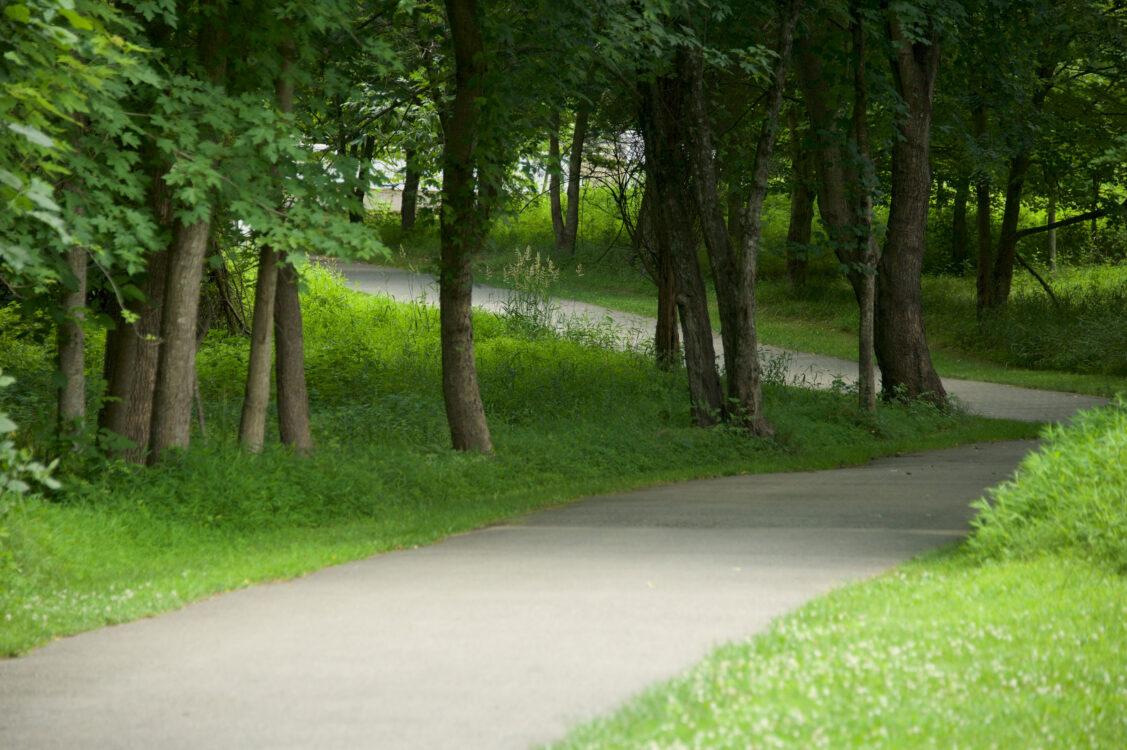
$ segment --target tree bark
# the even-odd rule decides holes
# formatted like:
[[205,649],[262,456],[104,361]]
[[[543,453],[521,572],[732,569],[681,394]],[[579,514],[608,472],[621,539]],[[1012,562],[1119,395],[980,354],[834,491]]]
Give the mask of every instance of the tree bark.
[[[977,257],[976,266],[976,315],[980,320],[986,309],[993,307],[991,275],[994,267],[994,256],[992,232],[991,198],[989,176],[985,173],[979,173],[975,180]],[[986,129],[986,113],[984,105],[979,105],[972,112],[972,127],[976,139],[984,138]]]
[[[278,276],[277,254],[270,245],[264,245],[260,250],[255,296],[255,304],[244,401],[240,423],[240,440],[246,449],[252,453],[261,451],[264,444],[267,412],[270,394],[270,372],[273,331],[275,325]],[[283,61],[276,85],[276,103],[281,116],[286,119],[292,114],[294,101],[293,65],[297,50],[291,39],[280,44]],[[287,428],[293,446],[308,434],[308,445],[302,444],[302,450],[312,449],[312,442],[306,415],[304,429],[300,426],[301,416],[299,407],[295,431]],[[298,389],[304,391],[304,367],[303,342],[299,334],[300,359],[295,363],[282,368],[292,381],[295,367],[300,368],[301,385]],[[284,323],[291,341],[294,334],[288,320]],[[293,392],[294,386],[289,382],[284,387],[288,394]],[[293,344],[289,343],[287,353],[292,356]],[[298,308],[298,326],[302,322]]]
[[479,28],[475,0],[445,0],[455,59],[455,95],[451,110],[443,116],[444,141],[443,164],[443,203],[441,220],[440,297],[440,327],[443,373],[443,394],[453,448],[464,451],[491,452],[492,446],[477,377],[473,339],[471,258],[479,243],[481,219],[475,197],[475,147],[479,102],[483,98],[484,48]]
[[171,448],[186,449],[190,443],[192,405],[195,377],[195,362],[197,345],[196,330],[204,262],[211,226],[210,211],[208,217],[186,225],[178,225],[169,261],[161,320],[161,340],[153,402],[148,459],[151,464],[161,461]]
[[313,452],[304,358],[303,326],[298,285],[298,275],[292,264],[287,262],[284,255],[279,255],[275,296],[274,322],[277,399],[280,440],[299,455],[307,455]]
[[1009,170],[1003,218],[991,279],[992,288],[988,307],[994,309],[1004,307],[1008,300],[1012,283],[1022,199],[1025,178],[1031,162],[1031,151],[1026,146],[1011,161]]
[[67,251],[66,260],[75,281],[73,288],[66,286],[61,298],[61,307],[64,316],[57,329],[57,365],[63,379],[63,385],[59,388],[57,403],[57,431],[60,444],[70,443],[74,448],[83,434],[86,414],[84,365],[85,339],[83,324],[85,317],[87,277],[87,261],[85,251],[80,246],[73,246]]
[[253,453],[260,452],[264,444],[266,419],[270,393],[271,359],[278,271],[276,254],[270,246],[264,244],[259,253],[258,273],[245,394],[240,423],[240,440],[246,450]]
[[792,172],[789,221],[786,242],[786,284],[791,287],[803,286],[807,283],[808,264],[816,190],[815,183],[815,168],[812,158],[813,152],[800,144],[798,109],[793,106],[788,109],[787,117],[790,141]]
[[578,227],[582,162],[583,152],[591,108],[588,103],[582,102],[577,109],[569,157],[566,216],[564,218],[562,235],[558,236],[557,248],[571,255],[575,254]]
[[878,268],[877,285],[876,352],[883,378],[884,398],[924,399],[939,404],[946,404],[946,392],[931,362],[922,319],[921,271],[931,184],[929,158],[930,130],[935,79],[939,64],[940,48],[934,22],[928,18],[929,36],[927,40],[912,41],[905,32],[899,15],[893,10],[889,18],[889,31],[895,51],[892,66],[897,90],[908,107],[897,123],[900,137],[894,140],[892,158],[891,200],[886,243]]
[[559,112],[555,110],[552,112],[549,136],[549,189],[550,211],[556,247],[563,247],[565,235],[565,224],[563,215],[561,189],[561,178],[560,173],[562,169],[560,143],[560,119]]
[[417,160],[417,152],[413,149],[407,149],[405,155],[405,175],[401,206],[400,219],[401,229],[405,232],[411,231],[415,227],[420,179],[420,171]]
[[655,227],[660,238],[669,248],[682,332],[683,349],[689,385],[692,420],[698,426],[705,427],[715,425],[724,414],[724,402],[713,343],[705,288],[696,253],[696,244],[691,230],[692,210],[685,202],[680,156],[687,135],[683,133],[684,104],[683,80],[659,78],[641,83],[640,117],[646,153],[647,186],[653,190]]

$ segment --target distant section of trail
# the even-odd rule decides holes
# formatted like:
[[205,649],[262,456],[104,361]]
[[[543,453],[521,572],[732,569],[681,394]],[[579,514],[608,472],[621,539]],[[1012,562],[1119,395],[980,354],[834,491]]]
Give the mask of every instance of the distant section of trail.
[[[0,661],[0,748],[90,750],[146,748],[232,750],[372,748],[383,750],[520,750],[561,737],[572,724],[606,713],[647,685],[688,668],[718,644],[757,633],[774,618],[845,582],[863,579],[967,534],[973,501],[1009,476],[1034,443],[1021,440],[881,459],[864,466],[828,471],[731,477],[678,484],[589,499],[416,549],[386,554],[317,572],[300,579],[232,592],[158,617],[64,638],[23,658]],[[952,381],[962,400],[981,413],[1041,421],[1060,419],[1097,400],[1000,386]],[[408,299],[435,295],[427,278],[368,266],[346,266],[344,272],[361,290]],[[795,372],[851,374],[841,360],[795,357]],[[648,321],[577,304],[563,309],[640,327]],[[475,297],[486,306],[499,304],[504,291],[481,287]]]
[[[1075,411],[1108,404],[1107,398],[948,378],[944,378],[943,383],[948,392],[970,411],[987,417],[1035,422],[1067,420]],[[370,294],[383,295],[402,301],[424,298],[437,304],[438,296],[437,283],[432,275],[364,264],[343,264],[336,267],[355,288]],[[847,383],[856,382],[858,371],[857,362],[820,355],[798,352],[770,346],[761,346],[768,357],[779,357],[788,367],[788,380],[800,380],[813,387],[828,388],[837,380]],[[557,317],[565,319],[571,316],[587,317],[595,321],[611,318],[624,332],[635,332],[642,338],[652,338],[655,327],[654,319],[619,312],[591,304],[556,298]],[[473,293],[474,305],[495,312],[501,312],[512,291],[484,285],[475,285]],[[717,334],[716,345],[719,353],[721,343]]]

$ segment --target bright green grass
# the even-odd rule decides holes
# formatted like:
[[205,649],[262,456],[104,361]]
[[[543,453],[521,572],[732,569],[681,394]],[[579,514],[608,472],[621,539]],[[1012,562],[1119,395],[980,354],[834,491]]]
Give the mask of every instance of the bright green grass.
[[774,622],[765,634],[717,649],[689,673],[648,690],[613,716],[577,728],[559,748],[841,748],[987,747],[1116,748],[1127,746],[1127,533],[1127,476],[1122,469],[1127,435],[1127,404],[1122,399],[1112,406],[1079,415],[1071,427],[1048,430],[1043,448],[1024,459],[1014,479],[993,492],[967,545],[924,557],[872,581],[846,587]]
[[[201,389],[211,442],[159,467],[140,470],[97,459],[63,473],[64,490],[49,501],[0,499],[0,642],[0,654],[21,653],[55,637],[163,611],[232,588],[293,576],[387,550],[432,542],[445,536],[582,496],[703,476],[826,468],[865,461],[874,456],[975,441],[1033,436],[1032,425],[960,418],[920,405],[882,407],[875,416],[859,411],[850,396],[767,385],[765,396],[777,439],[757,441],[730,429],[701,430],[691,427],[683,372],[660,373],[643,354],[598,348],[534,332],[487,314],[474,317],[479,376],[496,451],[489,457],[450,452],[441,398],[437,312],[417,304],[398,304],[350,291],[321,271],[311,274],[304,303],[308,379],[317,454],[301,461],[274,444],[258,456],[245,455],[234,442],[246,365],[247,341],[211,333],[200,352]],[[49,424],[50,366],[47,349],[12,340],[17,326],[9,311],[0,332],[0,366],[21,379],[0,395],[0,406],[24,425]],[[92,345],[88,365],[95,373],[101,353]]]
[[932,558],[905,566],[877,580],[834,592],[775,622],[765,634],[718,649],[686,675],[648,690],[612,717],[576,729],[557,748],[698,748],[710,750],[761,748],[1118,748],[1127,746],[1127,581],[1082,564],[1053,558],[975,567],[959,559]]

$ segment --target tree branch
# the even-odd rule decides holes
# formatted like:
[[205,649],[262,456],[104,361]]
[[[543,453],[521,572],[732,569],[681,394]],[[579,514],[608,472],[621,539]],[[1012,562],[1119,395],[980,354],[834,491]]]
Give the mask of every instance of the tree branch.
[[1028,228],[1018,231],[1015,236],[1016,241],[1033,234],[1055,229],[1088,220],[1101,218],[1113,213],[1127,210],[1127,199],[1124,202],[1116,206],[1091,211],[1066,219],[1041,226]]

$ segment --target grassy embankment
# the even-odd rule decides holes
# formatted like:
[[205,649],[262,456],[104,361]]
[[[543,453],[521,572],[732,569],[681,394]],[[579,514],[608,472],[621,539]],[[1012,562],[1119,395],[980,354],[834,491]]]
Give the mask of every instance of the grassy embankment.
[[[644,355],[552,337],[519,322],[482,314],[475,317],[478,369],[497,453],[489,457],[450,452],[440,391],[437,313],[427,306],[391,303],[349,291],[325,273],[315,273],[304,300],[308,376],[317,454],[301,460],[274,446],[257,456],[245,455],[234,442],[245,374],[247,341],[211,332],[200,352],[199,366],[209,442],[159,467],[141,470],[92,456],[61,472],[62,489],[46,498],[0,497],[0,655],[19,654],[59,636],[151,615],[222,591],[284,578],[385,551],[433,542],[444,536],[581,496],[700,476],[825,468],[864,461],[873,456],[981,440],[1032,436],[1032,426],[953,417],[921,405],[885,406],[874,416],[860,413],[846,394],[810,392],[767,383],[778,438],[756,441],[731,429],[698,430],[689,426],[683,373],[658,372]],[[0,391],[0,406],[22,427],[21,442],[46,433],[52,423],[49,346],[21,336],[13,311],[0,311],[0,368],[18,380]],[[86,364],[94,385],[102,355],[95,335]],[[572,335],[610,344],[612,331],[587,328]]]
[[883,577],[834,592],[773,623],[765,634],[719,648],[685,675],[647,690],[611,717],[576,728],[557,748],[706,748],[710,750],[758,748],[1122,748],[1127,744],[1127,404],[1121,399],[1116,406],[1089,412],[1071,428],[1051,431],[1043,448],[1025,459],[1015,481],[993,491],[968,544],[914,561]]

